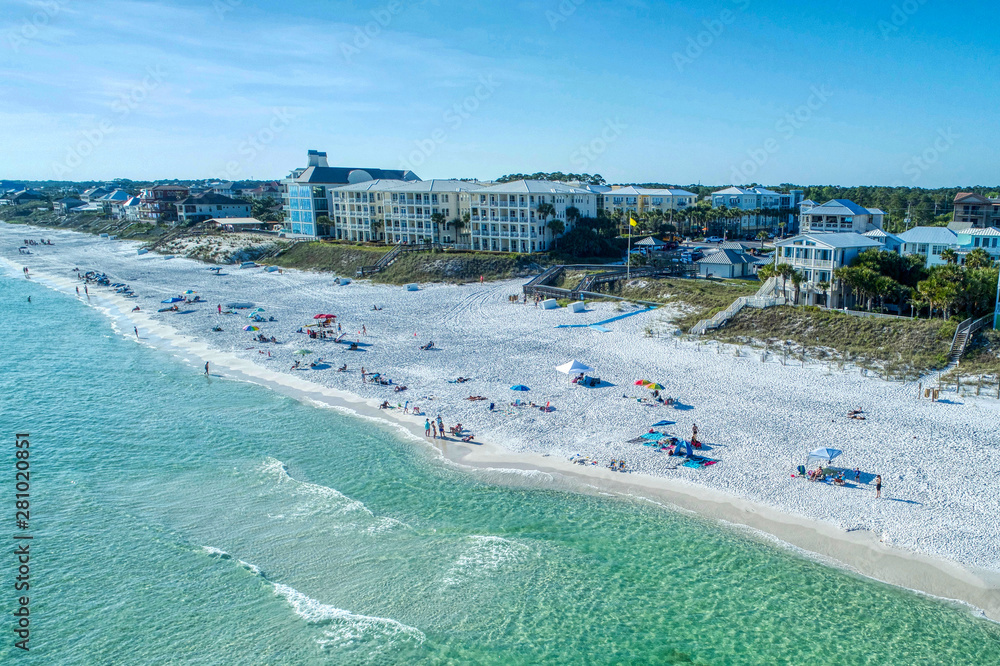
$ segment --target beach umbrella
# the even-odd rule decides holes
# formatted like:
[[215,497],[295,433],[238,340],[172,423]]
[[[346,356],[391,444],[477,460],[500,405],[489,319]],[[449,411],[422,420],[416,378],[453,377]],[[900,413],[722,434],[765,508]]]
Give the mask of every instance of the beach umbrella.
[[259,307],[255,309],[254,312],[265,312],[265,310],[263,307]]
[[260,330],[258,327],[250,325],[243,327],[243,331],[248,331],[255,332]]
[[311,350],[303,349],[301,349],[293,353],[300,355],[307,355],[313,353]]
[[644,386],[648,384],[649,383],[647,380],[641,379],[640,380],[636,380],[635,385],[638,386]]
[[591,372],[593,369],[579,361],[574,360],[567,363],[556,367],[556,370],[567,375],[570,374]]
[[189,295],[196,294],[197,292],[189,289],[182,293],[186,294],[184,295]]
[[836,449],[823,447],[825,448],[819,448],[809,453],[807,461],[810,461],[816,459],[824,460],[832,462],[837,457],[842,454],[842,451]]
[[647,433],[641,436],[642,439],[651,440],[657,440],[661,439],[665,437],[665,435],[661,433],[657,433]]
[[651,427],[656,428],[654,427],[659,427],[673,425],[677,422],[668,421],[666,420],[662,420],[657,423],[653,424]]
[[336,318],[336,315],[330,314],[318,314],[314,316],[314,319],[331,319]]
[[517,391],[525,392],[526,391],[530,391],[530,388],[526,386],[522,385],[515,385],[517,386],[512,386],[510,390]]
[[170,304],[184,301],[185,299],[178,297],[171,297],[173,298],[166,299],[160,302],[166,304]]
[[651,383],[646,385],[646,388],[650,390],[663,390],[664,388],[663,386],[657,383]]

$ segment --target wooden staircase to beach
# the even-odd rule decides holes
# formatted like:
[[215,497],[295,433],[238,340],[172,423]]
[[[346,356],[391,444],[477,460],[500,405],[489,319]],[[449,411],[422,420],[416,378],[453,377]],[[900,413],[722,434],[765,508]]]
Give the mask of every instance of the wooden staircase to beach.
[[991,314],[978,319],[968,319],[959,324],[953,339],[949,354],[947,369],[957,366],[961,358],[964,354],[975,335],[978,331],[993,323],[994,315]]

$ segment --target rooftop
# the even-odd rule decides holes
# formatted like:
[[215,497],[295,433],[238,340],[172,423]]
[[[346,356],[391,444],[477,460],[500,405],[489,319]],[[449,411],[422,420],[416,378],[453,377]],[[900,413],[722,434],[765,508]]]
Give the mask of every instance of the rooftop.
[[835,249],[881,247],[881,243],[864,235],[852,232],[809,232],[776,242],[777,246],[781,247],[799,244],[804,239],[819,245]]
[[513,194],[580,194],[594,194],[581,188],[570,186],[559,182],[535,180],[522,180],[513,182],[493,185],[478,191],[482,193]]
[[736,250],[728,249],[722,249],[716,252],[699,259],[696,263],[703,264],[729,265],[750,264],[756,264],[756,258],[752,256]]
[[810,215],[829,215],[840,216],[863,215],[871,215],[872,211],[856,204],[848,200],[832,200],[820,205],[816,206],[803,214]]
[[952,231],[944,227],[920,227],[918,226],[899,234],[899,238],[906,243],[937,244],[951,245],[957,243],[957,235]]
[[377,179],[408,181],[421,180],[412,171],[404,170],[390,170],[382,169],[309,166],[298,177],[292,178],[296,183],[337,184],[352,184]]

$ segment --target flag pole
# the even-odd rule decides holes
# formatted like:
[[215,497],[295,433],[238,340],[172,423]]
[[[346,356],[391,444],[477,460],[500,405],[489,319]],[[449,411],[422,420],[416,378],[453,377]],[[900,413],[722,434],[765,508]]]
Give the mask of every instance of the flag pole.
[[627,265],[627,282],[630,278],[630,267],[631,253],[632,217],[630,212],[628,212],[626,207],[626,211],[628,214],[628,233],[629,231],[628,240]]

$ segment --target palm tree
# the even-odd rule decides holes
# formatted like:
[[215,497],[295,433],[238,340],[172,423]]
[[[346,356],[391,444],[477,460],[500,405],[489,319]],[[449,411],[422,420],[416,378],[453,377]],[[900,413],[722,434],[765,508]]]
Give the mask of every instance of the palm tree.
[[565,230],[565,225],[560,219],[554,219],[548,223],[547,226],[553,233],[553,238],[562,234]]
[[764,242],[768,239],[768,234],[762,230],[758,232],[756,238],[761,242],[761,251],[764,247]]
[[951,248],[947,248],[941,252],[940,256],[944,260],[949,264],[956,264],[958,260],[958,254],[955,250]]
[[580,212],[578,208],[574,206],[571,206],[566,209],[566,214],[565,214],[567,222],[573,227],[579,221],[580,217]]
[[829,291],[832,284],[828,281],[819,281],[816,285],[819,290],[820,290],[824,297],[824,306],[829,307]]
[[555,208],[552,204],[545,202],[538,204],[536,211],[542,220],[542,224],[545,225],[548,218],[554,216],[556,212]]
[[445,215],[439,212],[431,215],[431,222],[434,226],[433,227],[432,243],[435,238],[439,238],[441,227],[445,225],[447,220]]
[[795,291],[795,296],[794,300],[795,304],[798,304],[801,286],[805,279],[805,275],[800,271],[792,269],[789,276],[792,280]]
[[975,248],[966,255],[965,266],[970,269],[983,268],[992,268],[994,261],[988,252],[982,248]]

